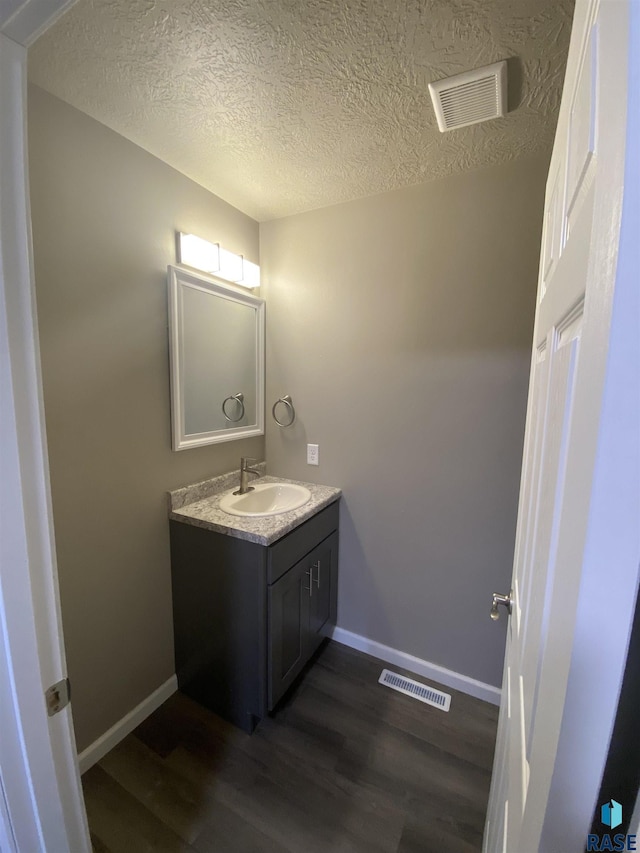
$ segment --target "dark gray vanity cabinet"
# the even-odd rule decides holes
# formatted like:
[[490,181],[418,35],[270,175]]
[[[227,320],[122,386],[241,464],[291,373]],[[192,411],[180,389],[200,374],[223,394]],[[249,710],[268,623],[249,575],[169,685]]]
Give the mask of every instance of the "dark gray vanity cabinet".
[[273,709],[336,623],[337,601],[338,541],[338,504],[337,500],[269,546],[262,545],[175,520],[170,521],[174,628],[176,671],[180,690],[248,732]]

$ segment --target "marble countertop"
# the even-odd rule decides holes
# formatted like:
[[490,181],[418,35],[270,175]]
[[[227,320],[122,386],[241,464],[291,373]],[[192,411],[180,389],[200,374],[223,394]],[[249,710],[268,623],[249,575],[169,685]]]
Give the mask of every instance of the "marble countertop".
[[[233,537],[243,539],[263,545],[270,545],[330,504],[339,499],[342,493],[339,488],[314,484],[266,475],[251,481],[262,483],[276,482],[293,483],[305,486],[311,493],[311,498],[303,507],[273,516],[257,517],[242,517],[230,515],[219,508],[222,496],[237,489],[239,472],[228,473],[169,493],[169,516],[172,520],[200,527]],[[265,472],[265,463],[261,463],[258,468]]]

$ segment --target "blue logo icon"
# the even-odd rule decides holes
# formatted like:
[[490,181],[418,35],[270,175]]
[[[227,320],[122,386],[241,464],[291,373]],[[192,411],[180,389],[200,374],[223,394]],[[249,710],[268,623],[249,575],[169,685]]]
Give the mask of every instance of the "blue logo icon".
[[601,806],[601,822],[605,825],[613,829],[619,826],[622,822],[622,805],[613,799],[611,801],[606,803]]
[[[594,834],[587,835],[586,853],[600,853],[604,851],[638,851],[636,834],[612,833],[604,833],[600,835]],[[601,821],[604,825],[614,829],[622,824],[622,804],[612,799],[601,806]]]

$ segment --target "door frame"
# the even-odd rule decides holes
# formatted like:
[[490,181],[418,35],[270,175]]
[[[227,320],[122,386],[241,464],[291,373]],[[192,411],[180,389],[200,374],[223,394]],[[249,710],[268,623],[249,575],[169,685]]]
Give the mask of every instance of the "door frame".
[[[0,478],[0,682],[3,736],[0,742],[0,782],[6,797],[6,808],[0,808],[0,838],[9,839],[9,849],[89,851],[90,845],[69,708],[49,719],[44,708],[43,688],[65,674],[59,607],[35,300],[26,143],[26,49],[76,0],[13,0],[0,20],[0,246],[0,434],[2,438]],[[636,235],[640,224],[638,192],[628,177],[640,169],[638,98],[630,84],[627,160],[627,177],[618,265],[619,304],[617,321],[612,328],[613,355],[636,351],[638,330],[633,308],[634,265],[638,269]],[[637,438],[625,432],[615,410],[624,391],[637,384],[637,367],[615,357],[609,361],[601,437],[612,453],[621,441],[628,450]],[[574,650],[601,598],[601,580],[586,566],[574,640]],[[635,519],[619,518],[617,550],[633,560],[637,539]],[[638,74],[636,55],[640,53],[640,10],[630,3],[632,73]],[[584,684],[573,684],[570,678],[562,727],[568,725],[583,696]],[[630,632],[632,612],[627,625],[624,617],[618,624],[619,661],[626,658],[625,632]],[[600,783],[597,766],[589,769],[594,788]],[[561,774],[554,773],[550,791],[563,782]],[[626,589],[629,593],[632,571],[626,571]],[[618,702],[610,695],[612,718]],[[562,771],[561,755],[554,766]]]
[[42,388],[32,254],[26,125],[27,107],[27,47],[71,5],[70,0],[12,0],[0,13],[0,252],[0,696],[0,797],[0,839],[8,851],[87,851],[91,849],[81,785],[70,706],[49,718],[43,691],[67,675],[60,612]]

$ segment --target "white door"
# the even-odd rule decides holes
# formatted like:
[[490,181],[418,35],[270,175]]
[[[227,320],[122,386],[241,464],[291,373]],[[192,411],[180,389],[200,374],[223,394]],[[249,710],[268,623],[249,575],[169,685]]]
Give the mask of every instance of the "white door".
[[[563,97],[547,187],[525,443],[500,720],[484,846],[486,852],[523,853],[583,850],[604,762],[618,692],[612,689],[599,709],[588,695],[602,689],[601,672],[619,686],[626,648],[624,631],[613,641],[610,658],[599,659],[597,604],[604,613],[615,600],[615,619],[628,630],[637,581],[637,557],[618,566],[615,546],[609,548],[607,561],[593,568],[602,518],[597,516],[599,503],[638,509],[635,437],[627,432],[627,462],[618,458],[625,448],[607,445],[608,436],[628,416],[637,424],[637,413],[610,408],[608,371],[614,370],[617,357],[610,346],[615,326],[629,321],[623,314],[626,282],[616,282],[625,165],[629,23],[632,0],[577,0]],[[584,713],[595,724],[582,742],[574,742],[581,695]],[[620,462],[625,467],[617,484],[603,482],[600,469],[608,464],[611,472]],[[622,574],[622,587],[613,591],[610,584],[617,570]],[[600,602],[593,601],[596,588],[600,572]],[[597,616],[589,629],[586,617],[592,610]],[[558,786],[565,774],[571,793]],[[637,384],[629,385],[627,394],[637,394]],[[625,598],[618,610],[618,596]]]

